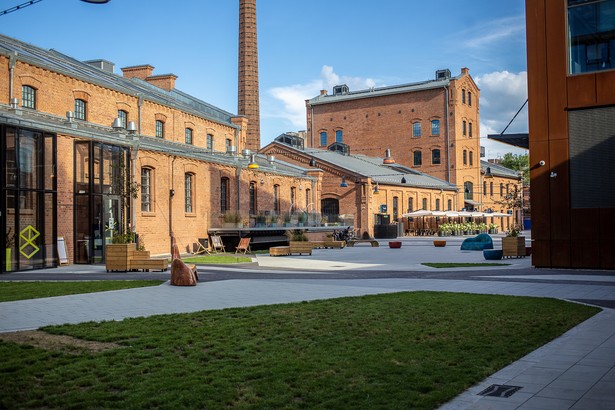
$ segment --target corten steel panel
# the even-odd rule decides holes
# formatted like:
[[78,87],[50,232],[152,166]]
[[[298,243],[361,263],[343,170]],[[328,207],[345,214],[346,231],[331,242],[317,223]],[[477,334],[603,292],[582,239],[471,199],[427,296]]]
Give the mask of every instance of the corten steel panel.
[[601,219],[600,221],[600,209],[571,209],[570,213],[571,219],[571,232],[570,236],[572,240],[584,240],[588,241],[593,240],[598,240],[599,236]]
[[570,241],[564,240],[550,240],[551,264],[552,267],[567,268],[571,268],[570,247]]
[[590,74],[576,75],[567,78],[567,93],[568,97],[567,101],[568,108],[576,108],[590,106],[596,104],[596,75],[592,73]]
[[547,57],[546,53],[545,10],[545,5],[543,0],[526,0],[526,27],[527,49],[528,84],[528,95],[529,129],[530,141],[539,141],[548,140],[548,106],[546,98],[547,94]]
[[[549,145],[547,141],[535,141],[532,139],[529,144],[530,150],[530,170],[531,186],[530,184],[532,213],[531,214],[532,222],[532,237],[535,239],[546,240],[550,239],[550,221],[549,217],[550,211],[550,189],[549,166]],[[546,165],[540,167],[539,163],[543,159]]]
[[615,69],[610,71],[600,72],[596,73],[597,102],[598,105],[608,105],[615,104]]
[[[550,250],[550,240],[533,240],[532,245],[532,256],[531,254],[532,261],[532,265],[536,267],[551,267]],[[533,236],[533,229],[532,234]]]
[[615,209],[611,208],[604,208],[599,210],[600,225],[599,226],[599,237],[602,242],[607,242],[610,244],[612,251],[611,253],[615,254],[615,238],[614,234],[615,230]]
[[567,100],[566,87],[567,65],[565,13],[566,7],[564,1],[546,1],[546,40],[548,45],[546,49],[547,53],[547,89],[549,124],[549,140],[567,139],[567,134],[566,124],[567,122],[566,108]]
[[587,238],[584,240],[575,240],[571,241],[570,268],[591,268],[595,269],[600,267],[600,243],[597,241],[592,241]]
[[550,170],[557,175],[553,177],[549,176],[550,182],[550,196],[551,240],[570,240],[570,190],[568,160],[568,141],[567,140],[551,140],[549,144],[550,164],[551,162]]

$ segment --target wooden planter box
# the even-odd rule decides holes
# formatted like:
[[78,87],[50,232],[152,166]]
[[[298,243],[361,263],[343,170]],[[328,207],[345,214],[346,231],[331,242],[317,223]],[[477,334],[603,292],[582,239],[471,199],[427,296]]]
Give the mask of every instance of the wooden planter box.
[[297,253],[300,255],[305,254],[303,253],[310,255],[312,254],[313,246],[309,241],[290,241],[289,244],[290,249],[290,253],[293,254]]
[[136,243],[131,243],[129,244],[107,244],[105,258],[107,271],[127,271],[131,269],[130,262],[136,252]]
[[525,236],[519,236],[517,237],[506,237],[502,238],[502,245],[503,257],[526,257],[525,240]]

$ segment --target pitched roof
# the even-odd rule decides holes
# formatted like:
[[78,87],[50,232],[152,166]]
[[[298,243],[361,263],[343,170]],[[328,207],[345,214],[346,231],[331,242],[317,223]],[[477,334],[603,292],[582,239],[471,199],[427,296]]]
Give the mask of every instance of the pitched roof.
[[17,60],[21,61],[94,84],[130,95],[139,96],[147,100],[171,107],[234,128],[239,128],[230,121],[234,115],[199,99],[176,89],[169,91],[164,90],[137,78],[128,78],[95,67],[87,63],[75,59],[52,49],[48,50],[0,34],[0,54],[9,57],[15,56]]

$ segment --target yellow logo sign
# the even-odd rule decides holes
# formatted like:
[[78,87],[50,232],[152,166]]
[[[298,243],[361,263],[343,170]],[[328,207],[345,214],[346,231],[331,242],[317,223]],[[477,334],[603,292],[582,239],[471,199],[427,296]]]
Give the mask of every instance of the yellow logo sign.
[[[24,229],[20,233],[20,243],[24,243],[20,247],[20,252],[25,258],[29,259],[37,253],[40,249],[33,241],[41,234],[35,228],[30,225]],[[24,249],[28,247],[32,247],[32,252],[28,253],[25,253]]]

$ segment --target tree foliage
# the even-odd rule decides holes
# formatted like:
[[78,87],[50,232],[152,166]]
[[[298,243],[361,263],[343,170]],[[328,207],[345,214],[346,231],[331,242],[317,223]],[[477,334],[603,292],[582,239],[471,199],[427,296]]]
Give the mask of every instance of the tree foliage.
[[501,165],[513,170],[520,172],[522,174],[523,178],[524,185],[529,184],[529,154],[521,154],[505,153],[501,161]]

